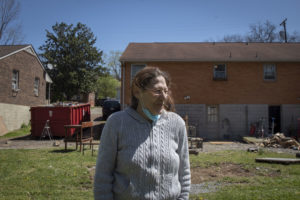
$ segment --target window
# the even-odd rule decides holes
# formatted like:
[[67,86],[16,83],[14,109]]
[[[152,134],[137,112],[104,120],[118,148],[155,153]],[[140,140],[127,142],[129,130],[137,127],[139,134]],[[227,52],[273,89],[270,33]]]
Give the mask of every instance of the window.
[[147,66],[144,64],[132,64],[131,67],[131,80],[132,80],[136,73],[145,67]]
[[276,66],[273,64],[265,64],[264,67],[264,80],[275,80],[276,78]]
[[12,81],[12,90],[14,91],[18,91],[19,89],[19,71],[15,70],[13,70]]
[[226,80],[227,78],[226,69],[226,65],[224,64],[218,64],[214,66],[214,74],[213,79],[216,80]]
[[211,106],[207,106],[207,116],[208,122],[218,122],[218,106],[216,105],[209,105]]
[[39,78],[36,77],[34,83],[34,92],[35,96],[38,96],[39,94],[39,82],[40,82]]

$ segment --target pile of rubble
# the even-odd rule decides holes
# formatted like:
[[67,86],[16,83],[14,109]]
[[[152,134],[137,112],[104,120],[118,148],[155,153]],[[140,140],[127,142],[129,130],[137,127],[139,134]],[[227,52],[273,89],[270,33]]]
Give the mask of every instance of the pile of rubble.
[[277,133],[271,137],[264,139],[262,143],[262,146],[267,147],[283,148],[287,148],[296,149],[300,150],[300,143],[295,140],[295,139],[290,137],[286,137],[283,133]]
[[203,139],[198,137],[188,137],[188,141],[189,151],[190,154],[196,154],[196,155],[201,151],[199,150],[203,150]]

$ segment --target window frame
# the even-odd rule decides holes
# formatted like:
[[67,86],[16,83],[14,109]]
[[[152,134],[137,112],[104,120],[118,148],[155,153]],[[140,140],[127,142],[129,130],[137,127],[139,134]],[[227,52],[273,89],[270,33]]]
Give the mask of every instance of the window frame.
[[[219,64],[214,64],[213,67],[213,80],[222,80],[220,81],[225,80],[226,82],[227,78],[227,64],[223,63],[217,63]],[[217,74],[216,76],[217,72],[222,72],[224,73],[224,77],[220,77],[222,76],[218,77]],[[217,68],[221,66],[224,66],[224,71],[217,71]]]
[[35,77],[34,82],[34,94],[35,96],[39,96],[39,90],[40,82],[40,78],[39,77]]
[[[263,65],[263,80],[266,81],[276,81],[277,79],[277,69],[276,64],[270,63],[266,63],[264,64]],[[272,67],[274,68],[273,75],[274,78],[268,78],[266,77],[267,69],[268,67]]]
[[[217,105],[207,105],[207,112],[206,110],[207,118],[207,122],[210,123],[218,123],[219,119],[219,106]],[[214,108],[214,110],[210,110],[213,108]]]
[[[20,90],[19,87],[20,89],[19,84],[20,74],[19,70],[13,70],[12,76],[12,80],[11,85],[12,83],[12,90],[14,91],[18,91]],[[16,78],[15,76],[16,73]]]
[[[137,72],[146,67],[146,64],[138,64],[134,63],[136,64],[131,64],[131,66],[130,71],[131,69],[130,76],[130,77],[131,82]],[[142,68],[136,71],[135,72],[133,75],[133,68],[135,67],[142,67]]]

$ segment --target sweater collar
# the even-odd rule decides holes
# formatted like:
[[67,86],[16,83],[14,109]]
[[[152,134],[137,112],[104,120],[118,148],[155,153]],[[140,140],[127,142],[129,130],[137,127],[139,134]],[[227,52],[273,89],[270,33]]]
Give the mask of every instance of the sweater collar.
[[[151,123],[143,117],[134,109],[130,107],[128,108],[126,108],[125,111],[132,117],[141,123]],[[159,123],[167,116],[166,111],[163,111],[160,118],[158,119],[156,123]]]

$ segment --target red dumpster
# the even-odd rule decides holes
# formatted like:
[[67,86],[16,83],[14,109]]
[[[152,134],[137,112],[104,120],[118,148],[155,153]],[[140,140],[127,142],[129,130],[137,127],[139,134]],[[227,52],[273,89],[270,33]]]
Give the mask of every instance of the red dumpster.
[[[31,136],[36,137],[40,137],[42,133],[44,127],[47,120],[49,120],[50,124],[50,128],[52,136],[65,137],[65,132],[64,125],[75,125],[79,124],[84,121],[90,121],[90,104],[77,104],[79,105],[56,106],[43,106],[31,107],[30,112],[31,110]],[[73,135],[76,129],[71,129],[69,134]]]

